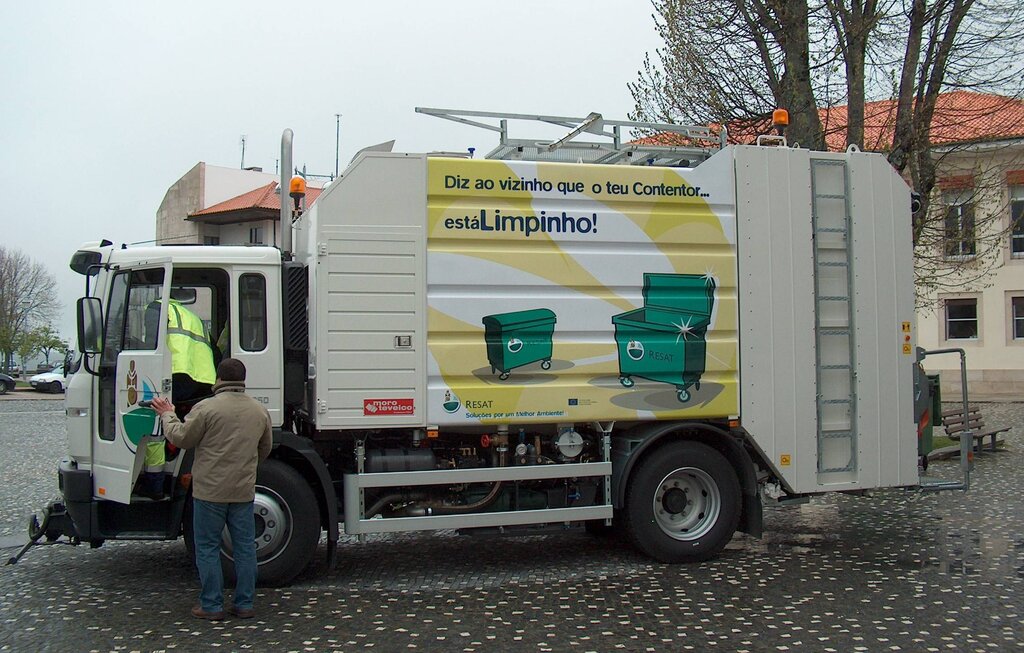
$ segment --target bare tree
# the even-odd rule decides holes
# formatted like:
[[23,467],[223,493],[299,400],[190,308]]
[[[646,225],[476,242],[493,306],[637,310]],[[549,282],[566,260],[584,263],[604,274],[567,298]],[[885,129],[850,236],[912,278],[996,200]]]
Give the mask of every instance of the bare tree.
[[35,326],[52,322],[59,308],[56,289],[56,281],[43,264],[33,260],[21,251],[0,246],[0,353],[3,357],[4,367],[9,369],[12,358]]
[[657,64],[648,56],[636,82],[629,85],[637,106],[632,114],[636,119],[697,124],[728,124],[743,131],[760,126],[776,107],[787,107],[791,114],[790,138],[816,149],[823,147],[822,132],[813,92],[809,55],[810,29],[807,0],[654,0],[656,30],[665,42],[665,47],[657,51]]
[[[1024,51],[1020,34],[1024,11],[1018,2],[963,0],[912,0],[897,15],[908,19],[897,98],[894,135],[889,154],[890,163],[900,172],[908,171],[912,184],[922,196],[926,214],[936,180],[937,165],[941,156],[950,151],[935,152],[933,133],[968,120],[982,118],[977,115],[965,115],[961,112],[936,113],[941,92],[959,89],[980,90],[1017,98],[1024,94]],[[915,236],[921,236],[922,223],[915,230]],[[981,108],[981,112],[991,112],[992,108]]]
[[[667,122],[720,123],[745,136],[766,130],[771,110],[778,105],[790,110],[789,140],[813,149],[824,148],[825,138],[837,148],[843,142],[887,153],[892,164],[922,196],[924,207],[914,225],[918,287],[961,289],[984,281],[1006,234],[997,224],[1005,213],[978,213],[962,224],[978,242],[975,255],[949,256],[945,244],[961,236],[950,231],[949,208],[936,201],[939,169],[976,143],[959,141],[945,130],[999,111],[991,105],[974,110],[975,116],[965,116],[962,110],[944,111],[939,99],[957,89],[996,93],[1012,98],[1024,97],[1024,39],[1020,38],[1024,7],[1018,0],[815,0],[708,0],[653,0],[655,26],[666,44],[657,51],[657,62],[648,57],[635,83],[629,85],[635,101],[634,119]],[[874,115],[866,115],[870,99],[889,102],[872,107]],[[982,169],[972,171],[976,179],[992,177]],[[870,119],[875,124],[869,140],[867,126]],[[829,119],[821,125],[819,114]]]
[[836,45],[845,67],[847,109],[846,128],[847,134],[845,142],[863,147],[865,134],[866,75],[868,50],[872,35],[882,14],[882,8],[877,0],[825,0],[826,14],[834,33]]

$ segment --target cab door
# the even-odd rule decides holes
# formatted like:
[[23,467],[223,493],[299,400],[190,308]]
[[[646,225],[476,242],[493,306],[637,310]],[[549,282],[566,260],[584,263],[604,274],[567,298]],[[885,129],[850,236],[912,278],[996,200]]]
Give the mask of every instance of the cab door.
[[130,503],[133,487],[143,464],[146,441],[159,434],[159,418],[151,408],[139,406],[140,402],[159,396],[169,396],[171,388],[171,361],[167,350],[165,334],[171,278],[170,262],[151,263],[116,271],[111,282],[106,308],[103,351],[100,357],[97,426],[93,455],[94,497],[121,503]]

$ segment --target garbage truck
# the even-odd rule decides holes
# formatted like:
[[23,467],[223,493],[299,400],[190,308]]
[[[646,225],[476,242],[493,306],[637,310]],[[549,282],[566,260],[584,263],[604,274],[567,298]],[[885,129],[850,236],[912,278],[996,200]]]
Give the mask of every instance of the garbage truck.
[[[400,153],[376,146],[361,152],[309,207],[304,205],[301,180],[291,180],[291,130],[282,136],[282,243],[270,246],[126,246],[107,239],[84,245],[70,258],[85,287],[77,305],[80,365],[66,382],[67,452],[56,470],[61,495],[29,524],[32,541],[63,538],[97,547],[109,540],[191,540],[190,451],[168,451],[166,496],[160,501],[135,493],[147,443],[161,437],[151,398],[172,396],[170,356],[161,329],[172,297],[188,306],[248,369],[246,392],[268,409],[274,424],[274,451],[258,470],[254,511],[260,580],[267,584],[287,584],[312,563],[325,534],[327,566],[335,563],[341,534],[355,547],[367,534],[449,530],[517,535],[578,529],[623,531],[639,550],[664,563],[703,561],[718,554],[737,531],[760,536],[765,502],[800,501],[820,493],[922,486],[914,406],[915,347],[910,189],[882,156],[861,151],[823,152],[790,147],[780,135],[737,146],[709,128],[609,120],[595,113],[584,118],[417,109],[423,113],[497,131],[500,145],[481,159],[472,151]],[[560,137],[512,138],[507,124],[516,119],[569,131]],[[630,140],[630,128],[671,137]],[[145,312],[157,299],[162,319],[146,323]],[[222,556],[230,564],[231,542],[225,538]]]

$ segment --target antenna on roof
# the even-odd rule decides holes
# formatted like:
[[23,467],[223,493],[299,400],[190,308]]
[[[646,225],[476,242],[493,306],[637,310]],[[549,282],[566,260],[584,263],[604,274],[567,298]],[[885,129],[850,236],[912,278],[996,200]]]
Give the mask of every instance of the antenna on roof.
[[246,135],[242,134],[240,138],[241,150],[241,160],[240,169],[245,169],[245,155]]

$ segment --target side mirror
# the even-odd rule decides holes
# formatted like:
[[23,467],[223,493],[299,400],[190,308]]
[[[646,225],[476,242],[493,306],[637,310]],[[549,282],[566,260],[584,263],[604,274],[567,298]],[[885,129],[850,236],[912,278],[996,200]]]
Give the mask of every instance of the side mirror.
[[87,354],[97,354],[102,352],[102,311],[100,300],[94,297],[83,297],[77,301],[77,326],[78,350]]

